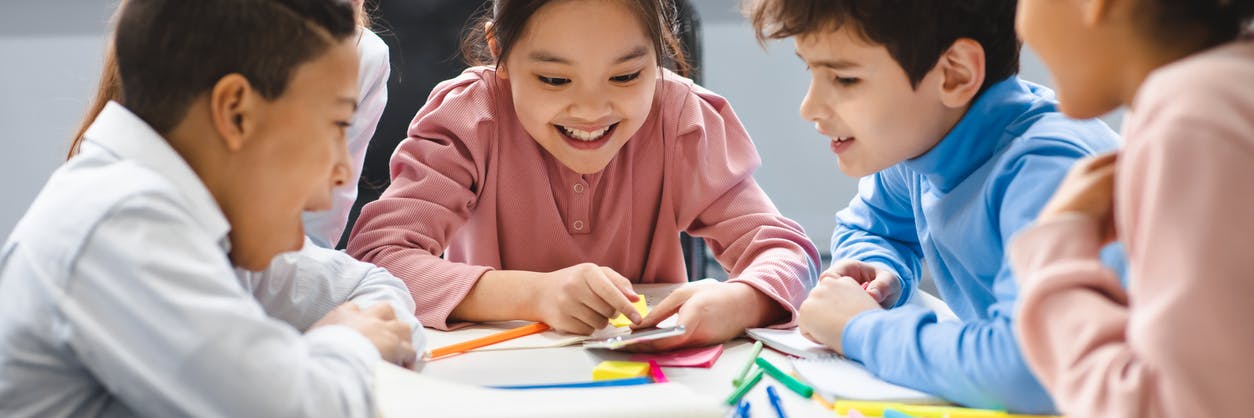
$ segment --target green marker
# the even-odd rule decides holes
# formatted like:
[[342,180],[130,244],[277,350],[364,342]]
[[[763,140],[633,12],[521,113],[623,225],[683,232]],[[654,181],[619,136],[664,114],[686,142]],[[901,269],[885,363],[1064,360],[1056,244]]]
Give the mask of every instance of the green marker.
[[754,363],[754,359],[759,356],[763,348],[763,344],[760,340],[755,342],[748,361],[732,381],[733,387],[739,387],[745,377]]
[[762,380],[764,370],[758,368],[748,380],[743,382],[729,397],[725,402],[727,405],[732,406],[736,405],[756,384]]
[[809,386],[797,380],[791,376],[785,373],[764,358],[759,357],[754,360],[760,368],[784,385],[804,398],[810,398],[813,394],[813,389]]

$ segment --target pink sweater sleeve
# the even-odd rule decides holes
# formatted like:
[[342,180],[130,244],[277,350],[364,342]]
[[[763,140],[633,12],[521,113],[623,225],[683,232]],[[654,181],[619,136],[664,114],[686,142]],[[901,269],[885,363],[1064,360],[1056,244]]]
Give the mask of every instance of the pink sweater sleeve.
[[697,86],[678,111],[677,151],[672,162],[678,175],[669,180],[678,184],[672,190],[679,214],[678,224],[696,237],[704,238],[721,265],[729,271],[729,282],[744,282],[775,300],[790,313],[788,320],[772,327],[795,327],[796,310],[816,281],[820,259],[817,250],[800,225],[782,215],[752,177],[761,161],[748,134],[726,100]]
[[448,329],[447,318],[489,267],[450,262],[441,258],[453,234],[466,223],[477,200],[475,185],[482,176],[482,162],[486,154],[486,145],[495,134],[490,118],[493,104],[485,90],[487,82],[476,73],[468,72],[436,87],[410,126],[407,139],[401,142],[390,161],[392,183],[379,199],[363,206],[347,247],[348,254],[387,269],[406,283],[416,303],[416,315],[425,326]]
[[1015,239],[1011,246],[1013,264],[1024,288],[1016,325],[1029,363],[1066,414],[1084,417],[1213,417],[1254,412],[1254,327],[1249,322],[1254,316],[1254,215],[1254,90],[1233,80],[1248,80],[1254,73],[1248,70],[1238,76],[1188,67],[1152,77],[1138,95],[1135,114],[1128,120],[1127,147],[1117,164],[1116,221],[1128,250],[1131,284],[1126,294],[1114,276],[1097,262],[1097,224],[1079,214],[1036,225]]

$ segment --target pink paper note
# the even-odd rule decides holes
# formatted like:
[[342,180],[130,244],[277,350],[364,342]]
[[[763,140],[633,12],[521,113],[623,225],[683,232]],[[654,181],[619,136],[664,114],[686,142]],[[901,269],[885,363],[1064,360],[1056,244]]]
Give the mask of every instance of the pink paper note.
[[655,361],[659,366],[666,367],[693,367],[710,368],[721,355],[724,347],[720,344],[715,346],[684,349],[661,353],[641,353],[631,356],[630,361],[646,362]]

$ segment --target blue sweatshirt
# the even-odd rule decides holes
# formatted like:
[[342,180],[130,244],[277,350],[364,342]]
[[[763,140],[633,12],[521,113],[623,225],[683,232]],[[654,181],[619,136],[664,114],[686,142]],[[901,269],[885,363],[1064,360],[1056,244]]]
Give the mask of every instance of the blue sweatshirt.
[[[1117,135],[1099,120],[1073,121],[1058,112],[1051,90],[1013,77],[990,86],[972,105],[956,126],[930,151],[860,180],[859,192],[847,208],[839,212],[832,242],[832,260],[855,259],[884,267],[899,274],[903,292],[894,309],[869,311],[852,318],[843,331],[842,347],[846,356],[859,362],[885,380],[931,393],[967,406],[1030,413],[1054,413],[1052,400],[1026,365],[1014,335],[1012,324],[1018,289],[1005,253],[1005,243],[1034,219],[1076,160],[1116,149]],[[902,306],[919,286],[921,260],[925,261],[941,295],[961,321],[938,322],[933,312],[917,306]]]

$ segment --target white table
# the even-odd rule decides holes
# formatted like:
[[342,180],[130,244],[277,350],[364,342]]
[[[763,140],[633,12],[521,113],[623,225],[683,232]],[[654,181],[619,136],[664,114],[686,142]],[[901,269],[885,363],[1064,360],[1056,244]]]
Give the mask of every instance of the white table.
[[[428,362],[419,370],[423,376],[463,384],[477,386],[526,385],[590,381],[593,367],[604,360],[627,360],[631,353],[585,349],[577,344],[565,347],[486,351],[475,351]],[[751,360],[752,342],[745,338],[738,338],[724,344],[724,352],[711,368],[662,368],[669,381],[683,385],[710,402],[721,403],[734,391],[732,380],[744,365]],[[833,417],[833,413],[814,400],[802,398],[768,375],[743,398],[750,402],[752,417],[775,417],[776,413],[769,403],[765,388],[772,384],[780,395],[788,417]],[[525,324],[525,321],[476,325],[448,332],[428,329],[429,347],[436,348],[490,334]],[[635,290],[645,295],[650,305],[659,302],[680,284],[663,285],[636,285]],[[768,348],[760,355],[785,371],[791,371],[789,360],[783,355]],[[948,313],[948,308],[934,297],[919,291],[919,304]],[[530,337],[530,342],[560,340],[567,337],[552,331]]]

